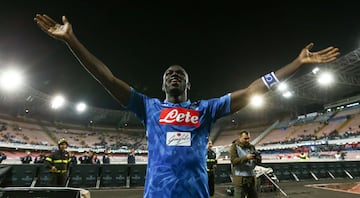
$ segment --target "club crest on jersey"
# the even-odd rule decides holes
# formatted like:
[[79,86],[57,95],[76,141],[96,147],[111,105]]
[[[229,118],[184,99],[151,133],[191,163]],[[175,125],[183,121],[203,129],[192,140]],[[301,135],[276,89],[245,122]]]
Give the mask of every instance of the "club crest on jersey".
[[183,108],[166,108],[161,111],[160,116],[159,123],[162,124],[169,124],[183,126],[196,126],[196,127],[200,126],[199,117],[199,112],[195,110],[191,110]]

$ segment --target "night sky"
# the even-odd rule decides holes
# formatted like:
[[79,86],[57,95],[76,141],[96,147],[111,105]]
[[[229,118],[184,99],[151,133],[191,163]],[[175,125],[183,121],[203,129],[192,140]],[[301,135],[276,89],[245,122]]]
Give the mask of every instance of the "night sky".
[[94,54],[106,64],[115,75],[140,91],[150,96],[164,98],[164,94],[161,90],[162,74],[167,67],[174,64],[179,64],[185,67],[189,74],[192,85],[189,97],[193,100],[217,97],[240,88],[244,88],[255,79],[269,72],[278,69],[293,60],[304,46],[311,42],[315,42],[314,51],[331,45],[340,48],[341,54],[344,55],[358,48],[360,36],[360,2],[356,1],[285,1],[251,2],[237,1],[233,4],[217,1],[187,1],[147,1],[132,3],[109,1],[52,1],[25,0],[23,1],[1,1],[0,12],[0,69],[6,68],[10,65],[16,66],[26,74],[27,84],[47,94],[63,93],[67,99],[74,102],[84,99],[90,106],[115,109],[120,109],[119,105],[82,67],[68,49],[65,44],[48,36],[38,28],[33,19],[36,13],[44,13],[60,21],[63,14],[67,16],[79,40]]

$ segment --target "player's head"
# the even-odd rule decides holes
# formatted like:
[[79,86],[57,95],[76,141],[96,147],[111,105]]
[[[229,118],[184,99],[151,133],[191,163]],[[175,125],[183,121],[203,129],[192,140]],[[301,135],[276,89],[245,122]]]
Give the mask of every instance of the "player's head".
[[178,96],[183,95],[188,96],[186,94],[189,89],[190,91],[190,85],[189,78],[188,74],[182,66],[178,65],[172,65],[164,72],[163,79],[162,89],[167,95],[174,96]]

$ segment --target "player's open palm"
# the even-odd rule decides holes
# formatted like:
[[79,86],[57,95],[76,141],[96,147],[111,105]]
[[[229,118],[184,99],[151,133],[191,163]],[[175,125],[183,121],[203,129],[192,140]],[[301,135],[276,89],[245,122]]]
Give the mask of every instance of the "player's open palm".
[[314,45],[315,44],[311,43],[304,48],[302,50],[299,56],[300,61],[303,63],[326,63],[335,60],[340,53],[339,54],[339,49],[334,47],[330,47],[323,49],[319,51],[314,52],[310,52],[310,51]]
[[65,16],[62,17],[62,20],[63,24],[61,24],[57,22],[48,16],[44,14],[43,15],[37,14],[34,19],[34,20],[41,29],[53,38],[65,41],[73,34],[71,25]]

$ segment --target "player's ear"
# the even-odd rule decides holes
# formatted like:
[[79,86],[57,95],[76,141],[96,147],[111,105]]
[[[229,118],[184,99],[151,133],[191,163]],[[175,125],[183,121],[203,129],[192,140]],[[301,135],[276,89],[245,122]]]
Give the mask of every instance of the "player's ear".
[[190,90],[191,88],[191,83],[189,82],[187,82],[187,90]]

